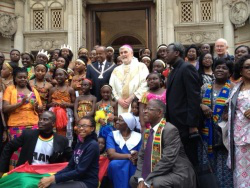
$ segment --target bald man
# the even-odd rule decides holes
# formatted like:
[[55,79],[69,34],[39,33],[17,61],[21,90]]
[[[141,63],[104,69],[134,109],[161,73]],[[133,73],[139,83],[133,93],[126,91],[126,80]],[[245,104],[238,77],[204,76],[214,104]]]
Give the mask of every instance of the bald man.
[[215,56],[215,59],[222,58],[227,58],[229,60],[234,61],[234,56],[228,54],[228,44],[226,40],[222,38],[218,39],[215,43],[215,52],[217,56],[216,58]]

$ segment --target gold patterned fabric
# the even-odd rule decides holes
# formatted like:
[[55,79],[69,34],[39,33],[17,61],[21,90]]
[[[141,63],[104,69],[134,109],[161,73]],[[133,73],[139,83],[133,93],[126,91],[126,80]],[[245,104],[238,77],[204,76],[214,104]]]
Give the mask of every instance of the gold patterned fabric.
[[80,119],[85,116],[87,115],[87,113],[92,111],[92,106],[93,108],[92,104],[93,105],[91,101],[83,100],[78,102],[78,107],[77,112]]

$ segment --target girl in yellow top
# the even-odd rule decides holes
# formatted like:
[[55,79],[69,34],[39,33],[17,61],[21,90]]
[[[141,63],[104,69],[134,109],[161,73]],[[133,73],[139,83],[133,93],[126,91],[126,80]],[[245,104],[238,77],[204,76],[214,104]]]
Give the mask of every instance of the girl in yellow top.
[[[13,73],[14,85],[8,86],[4,93],[3,100],[3,109],[4,113],[8,113],[8,123],[7,121],[9,136],[10,134],[10,141],[17,137],[19,137],[24,129],[37,129],[38,127],[37,125],[39,117],[37,112],[42,111],[42,103],[39,94],[36,89],[30,87],[28,80],[28,73],[26,68],[17,67]],[[17,162],[20,151],[18,151],[12,155],[10,163],[11,168],[16,166],[16,162]]]

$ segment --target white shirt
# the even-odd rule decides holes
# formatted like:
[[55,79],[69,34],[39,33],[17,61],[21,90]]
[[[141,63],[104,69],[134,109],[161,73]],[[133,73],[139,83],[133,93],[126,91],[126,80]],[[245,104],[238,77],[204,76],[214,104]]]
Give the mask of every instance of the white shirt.
[[102,65],[99,63],[98,62],[98,67],[101,65],[102,66],[101,69],[102,67],[101,72],[102,74],[104,71],[105,66],[106,62],[106,61],[105,59],[102,63]]
[[33,158],[32,165],[37,164],[48,164],[49,162],[49,158],[52,156],[53,152],[53,136],[47,139],[48,138],[44,138],[39,135],[35,148],[33,155]]

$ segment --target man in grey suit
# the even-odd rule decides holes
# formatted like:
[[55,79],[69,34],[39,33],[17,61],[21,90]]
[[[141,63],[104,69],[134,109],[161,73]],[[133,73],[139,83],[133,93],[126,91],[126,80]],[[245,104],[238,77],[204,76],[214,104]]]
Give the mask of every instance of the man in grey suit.
[[164,119],[165,109],[166,108],[163,102],[159,100],[151,100],[148,104],[144,111],[144,121],[150,123],[152,129],[144,131],[143,142],[139,154],[138,153],[137,169],[134,176],[132,176],[130,180],[130,184],[132,188],[147,188],[152,186],[154,188],[169,188],[173,187],[180,188],[196,188],[196,179],[194,171],[190,162],[185,154],[179,134],[178,129],[170,123],[169,123]]

